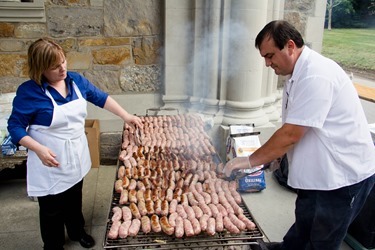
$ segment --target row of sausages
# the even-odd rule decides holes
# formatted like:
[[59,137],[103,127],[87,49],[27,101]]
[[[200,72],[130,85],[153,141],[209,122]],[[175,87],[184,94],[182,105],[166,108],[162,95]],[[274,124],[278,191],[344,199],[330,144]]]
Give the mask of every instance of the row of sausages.
[[[221,179],[211,179],[206,181],[205,185],[199,182],[193,186],[191,184],[186,199],[180,202],[175,199],[170,200],[172,201],[156,199],[152,200],[151,196],[136,195],[136,200],[132,200],[129,205],[121,208],[117,206],[113,208],[112,225],[108,235],[110,239],[118,237],[131,236],[136,232],[138,233],[140,229],[145,233],[149,233],[151,228],[153,232],[158,232],[162,231],[169,235],[173,234],[177,237],[197,235],[202,231],[209,235],[213,235],[217,232],[222,232],[224,229],[233,234],[237,234],[245,230],[253,230],[256,228],[255,224],[244,215],[244,211],[239,205],[242,199],[236,190],[235,182],[228,182]],[[120,234],[120,223],[113,223],[122,219],[124,224],[125,222],[131,220],[135,223],[133,227],[129,227],[129,234]],[[139,219],[142,223],[135,222]],[[145,218],[150,216],[150,220]],[[139,189],[138,194],[142,193]],[[130,224],[128,222],[124,226]],[[156,229],[161,227],[161,230]]]
[[[240,206],[242,200],[240,195],[237,191],[237,182],[229,182],[219,178],[223,164],[214,163],[215,150],[203,128],[203,123],[199,117],[192,115],[176,115],[178,116],[143,117],[143,128],[136,130],[126,124],[124,128],[122,150],[119,156],[120,162],[114,187],[115,193],[113,203],[118,202],[112,210],[111,222],[107,237],[110,239],[123,238],[130,236],[135,236],[140,232],[147,234],[153,232],[157,233],[162,232],[179,238],[184,236],[188,237],[202,233],[209,235],[214,235],[218,232],[226,231],[232,234],[239,234],[242,230],[255,230],[255,224],[244,215],[244,211]],[[155,145],[148,145],[148,141],[154,141]],[[171,141],[171,145],[163,142]]]
[[[155,214],[149,215],[146,214],[142,216],[133,202],[129,207],[125,206],[121,208],[117,206],[113,207],[112,224],[108,233],[108,239],[126,238],[128,236],[136,236],[141,231],[146,234],[153,232],[157,233],[162,232],[168,235],[175,235],[178,239],[184,236],[188,237],[198,235],[203,232],[209,236],[213,236],[218,232],[222,232],[225,230],[232,234],[239,234],[242,230],[255,230],[255,224],[243,214],[237,216],[232,213],[227,213],[225,209],[221,209],[218,204],[215,210],[220,210],[225,212],[211,213],[211,216],[201,210],[199,206],[177,205],[176,210],[177,211],[171,212],[169,216],[163,215],[159,216]],[[216,205],[210,204],[211,207]]]

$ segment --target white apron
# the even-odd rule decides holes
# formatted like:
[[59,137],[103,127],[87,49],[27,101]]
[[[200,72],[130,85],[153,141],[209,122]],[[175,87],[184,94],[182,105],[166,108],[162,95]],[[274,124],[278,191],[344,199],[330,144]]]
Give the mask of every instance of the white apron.
[[34,151],[29,150],[27,162],[27,187],[28,195],[35,197],[61,193],[65,191],[80,181],[87,174],[91,167],[91,162],[89,150],[84,128],[85,120],[87,113],[87,102],[82,96],[80,91],[73,81],[73,86],[78,98],[63,105],[57,105],[47,88],[45,91],[46,95],[50,98],[54,106],[52,122],[50,126],[32,125],[29,127],[28,134],[34,139],[52,150],[57,155],[56,160],[61,164],[57,167],[48,167],[44,165]]

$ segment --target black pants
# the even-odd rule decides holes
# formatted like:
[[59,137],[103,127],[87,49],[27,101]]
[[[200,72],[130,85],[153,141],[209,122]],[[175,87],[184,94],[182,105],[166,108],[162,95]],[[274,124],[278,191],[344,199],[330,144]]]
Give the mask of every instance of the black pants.
[[298,194],[296,202],[296,208],[295,212],[296,220],[285,236],[282,248],[284,250],[338,250],[345,237],[348,227],[359,213],[374,185],[375,179],[375,175],[353,185],[329,191],[305,190],[298,190]]
[[82,192],[83,180],[60,194],[38,197],[39,206],[40,226],[41,234],[45,250],[54,249],[52,250],[62,249],[65,242],[65,230],[64,225],[65,225],[68,235],[71,240],[79,240],[84,233],[84,227],[85,221],[82,212]]

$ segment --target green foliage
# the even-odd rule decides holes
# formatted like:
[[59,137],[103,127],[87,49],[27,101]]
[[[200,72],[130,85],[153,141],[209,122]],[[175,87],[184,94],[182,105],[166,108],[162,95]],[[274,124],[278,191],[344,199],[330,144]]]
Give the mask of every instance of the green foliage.
[[[332,28],[374,28],[375,23],[374,12],[374,0],[333,0],[332,5],[332,19],[331,17],[332,24]],[[326,22],[328,19],[328,10],[330,7],[330,0],[327,1],[327,5]]]
[[375,71],[375,29],[333,29],[331,30],[325,30],[324,32],[322,54],[327,57],[332,59],[345,68],[354,68],[352,69]]

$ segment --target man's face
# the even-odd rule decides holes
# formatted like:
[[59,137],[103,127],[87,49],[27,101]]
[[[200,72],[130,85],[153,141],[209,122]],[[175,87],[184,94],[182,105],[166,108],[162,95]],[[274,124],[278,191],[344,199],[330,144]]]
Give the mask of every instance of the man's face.
[[294,65],[292,56],[293,52],[293,47],[294,43],[290,40],[284,47],[281,51],[276,45],[272,38],[266,37],[262,42],[259,47],[260,55],[265,58],[265,62],[267,67],[274,69],[276,75],[283,75],[283,76],[287,75],[292,74]]

